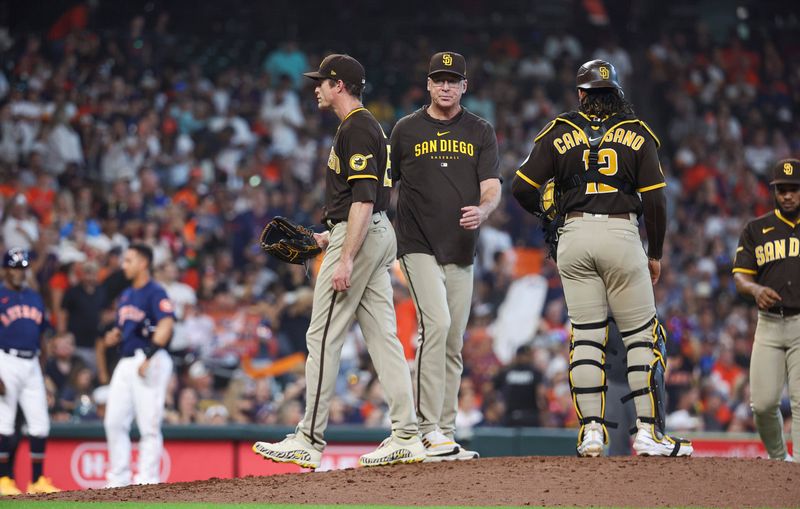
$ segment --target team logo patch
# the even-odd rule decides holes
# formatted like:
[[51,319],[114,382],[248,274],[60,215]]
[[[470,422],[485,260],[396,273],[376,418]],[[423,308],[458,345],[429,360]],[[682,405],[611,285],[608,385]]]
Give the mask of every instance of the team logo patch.
[[159,303],[159,308],[162,312],[166,313],[170,313],[174,312],[174,309],[172,304],[169,299],[164,298],[166,299],[162,299]]
[[365,169],[367,165],[367,161],[373,156],[371,154],[366,156],[361,154],[354,154],[349,161],[349,165],[352,170],[357,171],[361,171]]
[[452,57],[449,53],[445,53],[442,57],[442,61],[445,66],[452,66],[453,62],[453,58]]
[[783,170],[786,175],[792,175],[793,173],[793,167],[791,163],[787,162],[783,164]]
[[606,66],[602,66],[600,67],[599,68],[599,72],[602,79],[606,80],[609,78],[610,74],[609,70]]

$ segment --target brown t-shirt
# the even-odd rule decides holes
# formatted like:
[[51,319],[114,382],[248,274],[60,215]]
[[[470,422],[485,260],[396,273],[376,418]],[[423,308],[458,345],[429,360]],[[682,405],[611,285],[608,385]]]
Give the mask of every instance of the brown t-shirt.
[[800,223],[793,223],[781,215],[778,209],[751,221],[746,225],[741,235],[735,258],[733,272],[753,275],[758,284],[775,290],[781,297],[780,305],[789,308],[800,308]]
[[[637,119],[627,119],[611,125],[600,143],[598,153],[598,168],[601,173],[632,183],[636,191],[640,193],[666,186],[657,155],[659,141],[645,123]],[[516,175],[537,188],[555,176],[556,182],[588,169],[589,145],[585,135],[578,125],[559,117],[546,125],[534,141],[534,146],[529,156],[522,164]],[[600,214],[610,214],[634,212],[640,215],[642,207],[639,196],[626,193],[606,184],[590,182],[564,191],[558,204],[560,213],[579,211]]]
[[350,112],[340,125],[334,138],[328,161],[328,171],[326,177],[326,196],[324,220],[343,221],[347,219],[352,202],[372,202],[374,212],[386,210],[389,202],[392,180],[388,156],[388,140],[380,125],[366,108],[361,107]]
[[465,230],[460,224],[461,207],[480,204],[480,181],[499,177],[499,164],[497,143],[493,127],[485,120],[464,109],[453,119],[446,121],[431,118],[424,107],[400,120],[393,129],[391,136],[391,151],[392,169],[396,178],[401,180],[398,199],[396,228],[398,243],[398,257],[412,253],[422,253],[434,255],[438,263],[443,265],[453,263],[464,266],[472,264],[476,248],[478,230]]

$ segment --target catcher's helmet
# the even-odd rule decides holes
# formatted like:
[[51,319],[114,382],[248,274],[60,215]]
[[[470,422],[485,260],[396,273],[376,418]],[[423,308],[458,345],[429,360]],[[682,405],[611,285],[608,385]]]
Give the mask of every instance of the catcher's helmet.
[[3,268],[25,268],[29,267],[29,259],[27,251],[21,248],[12,248],[5,253],[3,259]]
[[617,71],[611,63],[601,60],[592,60],[583,64],[578,70],[576,80],[577,88],[582,89],[613,88],[621,90],[621,87],[618,81]]

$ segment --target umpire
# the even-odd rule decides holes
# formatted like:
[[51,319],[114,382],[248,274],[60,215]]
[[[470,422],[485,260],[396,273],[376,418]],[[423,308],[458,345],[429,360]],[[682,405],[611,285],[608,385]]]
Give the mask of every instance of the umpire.
[[478,452],[465,450],[455,442],[455,423],[463,364],[461,351],[472,299],[474,258],[479,227],[500,202],[499,165],[497,143],[493,127],[486,121],[462,107],[460,101],[467,88],[466,63],[462,55],[452,52],[439,52],[430,59],[427,87],[431,100],[430,104],[401,119],[392,131],[391,142],[392,166],[396,180],[400,180],[397,214],[398,257],[417,311],[420,341],[416,354],[417,413],[429,461],[477,458]]
[[306,338],[309,353],[306,365],[306,407],[304,416],[294,433],[277,443],[255,442],[253,451],[271,461],[295,463],[308,468],[318,468],[325,445],[323,437],[328,421],[330,400],[334,392],[342,346],[353,319],[357,318],[387,399],[392,423],[392,435],[374,451],[359,458],[361,466],[371,466],[418,462],[425,459],[425,449],[418,435],[418,426],[414,415],[411,378],[397,334],[389,269],[395,258],[396,242],[394,230],[386,214],[392,182],[388,152],[389,143],[379,124],[360,101],[366,75],[361,64],[349,55],[332,54],[323,59],[318,71],[304,74],[316,82],[315,92],[320,109],[331,109],[341,121],[329,155],[326,176],[326,203],[324,220],[330,232],[314,235],[320,246],[327,249],[316,281],[311,321]]
[[[608,339],[608,307],[613,313],[627,349],[628,380],[632,393],[624,399],[634,399],[637,416],[637,431],[633,447],[638,455],[657,456],[686,456],[692,453],[691,443],[665,435],[665,406],[664,377],[666,356],[665,331],[657,320],[653,286],[658,282],[666,222],[665,182],[656,152],[659,142],[648,126],[636,117],[618,82],[616,70],[609,62],[594,59],[582,65],[577,72],[579,111],[562,114],[549,123],[535,138],[532,152],[517,172],[512,188],[514,196],[527,211],[542,216],[539,188],[553,178],[558,212],[564,214],[565,222],[559,233],[557,260],[572,328],[569,375],[576,409],[580,424],[577,451],[580,456],[602,456],[608,437],[605,418],[606,376],[604,372],[605,352]],[[643,212],[648,239],[648,252],[642,249],[636,217]]]
[[790,460],[783,434],[783,422],[779,407],[781,395],[788,378],[788,386],[791,403],[794,462],[800,462],[800,231],[800,159],[785,159],[774,165],[772,185],[776,204],[775,210],[749,222],[742,232],[736,254],[733,272],[737,290],[754,298],[759,309],[750,367],[751,404],[757,429],[771,459]]

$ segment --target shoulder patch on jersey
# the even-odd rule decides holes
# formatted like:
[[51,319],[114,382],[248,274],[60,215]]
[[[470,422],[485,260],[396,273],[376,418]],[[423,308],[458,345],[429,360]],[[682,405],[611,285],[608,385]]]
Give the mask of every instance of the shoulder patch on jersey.
[[354,154],[349,161],[349,165],[352,170],[357,171],[362,171],[366,168],[368,159],[372,158],[373,156],[372,154],[366,155],[358,154]]
[[171,302],[168,298],[165,298],[160,300],[159,304],[159,308],[162,312],[167,313],[172,313],[175,311]]

